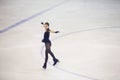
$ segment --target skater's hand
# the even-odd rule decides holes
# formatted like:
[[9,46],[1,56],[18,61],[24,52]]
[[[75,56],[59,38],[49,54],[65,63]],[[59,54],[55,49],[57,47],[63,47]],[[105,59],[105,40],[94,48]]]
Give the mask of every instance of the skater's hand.
[[59,31],[55,31],[55,33],[59,33]]

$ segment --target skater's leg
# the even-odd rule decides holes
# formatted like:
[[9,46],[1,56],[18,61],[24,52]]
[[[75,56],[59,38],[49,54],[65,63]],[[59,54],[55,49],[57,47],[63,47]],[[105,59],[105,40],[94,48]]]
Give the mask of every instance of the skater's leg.
[[48,52],[53,58],[54,64],[52,65],[56,65],[57,63],[58,61],[59,63],[59,60],[55,58],[55,57],[52,51],[51,50],[51,43],[46,43],[46,48]]
[[53,53],[53,51],[52,53],[50,46],[51,48],[51,43],[47,42],[49,43],[46,43],[46,48],[47,52],[51,55],[53,59],[56,59]]
[[[45,62],[43,66],[44,69],[46,69],[47,66],[47,61],[48,61],[48,53],[49,53],[46,47],[46,50],[45,50]],[[47,47],[47,46],[46,46]]]
[[49,54],[53,57],[54,64],[52,65],[56,65],[57,61],[58,62],[60,61],[56,58],[55,57],[50,48]]
[[47,64],[48,58],[48,51],[46,49],[45,54],[45,64]]
[[49,52],[45,51],[45,62],[43,66],[44,69],[46,69],[47,65],[48,57],[48,53]]
[[52,56],[53,60],[56,59],[52,51],[51,50],[50,48],[49,50],[49,54]]

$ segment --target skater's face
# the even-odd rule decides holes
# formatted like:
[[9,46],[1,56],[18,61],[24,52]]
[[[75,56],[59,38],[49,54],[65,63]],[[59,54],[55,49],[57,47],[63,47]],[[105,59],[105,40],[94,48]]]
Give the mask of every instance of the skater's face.
[[44,24],[44,28],[47,29],[50,27],[46,24]]

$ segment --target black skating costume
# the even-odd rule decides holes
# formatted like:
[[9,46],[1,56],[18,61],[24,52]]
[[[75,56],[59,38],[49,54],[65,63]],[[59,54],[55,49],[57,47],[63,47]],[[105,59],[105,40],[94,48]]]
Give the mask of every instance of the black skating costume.
[[49,40],[50,34],[50,29],[48,28],[44,34],[44,39],[41,41],[45,43],[45,49],[46,47],[45,54],[45,62],[43,66],[44,69],[46,69],[47,65],[48,57],[48,53],[52,56],[54,63],[53,65],[57,65],[56,64],[59,60],[55,58],[55,57],[52,51],[51,50],[51,41]]

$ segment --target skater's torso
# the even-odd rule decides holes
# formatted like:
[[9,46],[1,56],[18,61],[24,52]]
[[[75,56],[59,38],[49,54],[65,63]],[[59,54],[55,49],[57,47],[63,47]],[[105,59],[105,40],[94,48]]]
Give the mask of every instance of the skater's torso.
[[50,29],[48,28],[44,34],[44,39],[41,41],[46,43],[51,41],[49,39],[50,35],[50,31],[49,33]]

